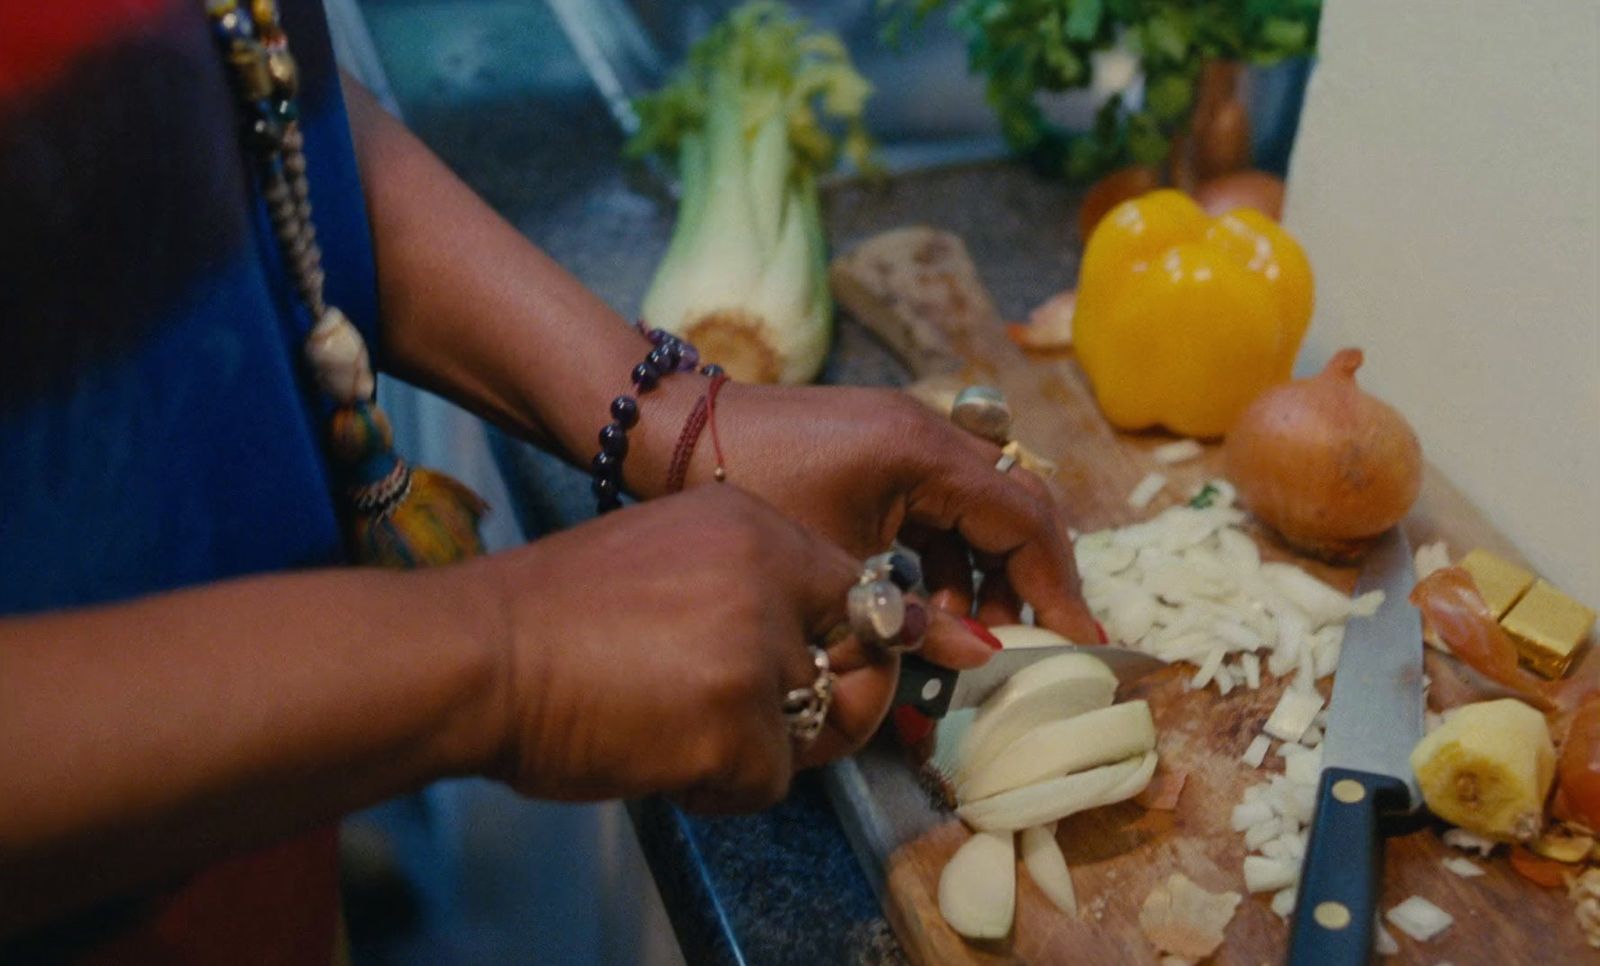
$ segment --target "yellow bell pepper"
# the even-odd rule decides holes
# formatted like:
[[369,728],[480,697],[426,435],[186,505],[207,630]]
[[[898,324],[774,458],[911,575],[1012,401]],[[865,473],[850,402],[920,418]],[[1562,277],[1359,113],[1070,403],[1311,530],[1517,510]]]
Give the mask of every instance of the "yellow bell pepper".
[[1081,263],[1072,341],[1106,418],[1120,429],[1135,430],[1161,426],[1187,436],[1212,437],[1223,435],[1246,406],[1265,388],[1287,380],[1312,313],[1313,283],[1309,262],[1297,242],[1265,214],[1245,208],[1212,218],[1180,191],[1160,190],[1123,203],[1107,214],[1092,233]]

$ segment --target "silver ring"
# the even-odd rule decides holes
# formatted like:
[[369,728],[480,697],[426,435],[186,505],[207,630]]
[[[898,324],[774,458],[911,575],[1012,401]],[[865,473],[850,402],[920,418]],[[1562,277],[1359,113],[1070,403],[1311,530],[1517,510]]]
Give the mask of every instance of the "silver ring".
[[964,388],[957,395],[951,407],[950,418],[959,427],[981,438],[1003,445],[1009,440],[1013,417],[1010,407],[999,390],[993,387],[977,385]]
[[830,669],[830,661],[825,650],[814,646],[810,648],[817,676],[810,686],[792,689],[783,697],[782,708],[786,728],[790,737],[802,745],[807,745],[814,741],[820,733],[831,705],[835,676]]

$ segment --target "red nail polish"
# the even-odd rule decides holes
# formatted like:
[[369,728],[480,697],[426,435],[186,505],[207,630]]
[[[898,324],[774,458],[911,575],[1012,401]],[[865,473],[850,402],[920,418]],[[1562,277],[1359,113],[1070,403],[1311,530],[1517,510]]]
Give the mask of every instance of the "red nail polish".
[[893,708],[893,722],[900,740],[908,746],[914,746],[925,740],[934,730],[934,721],[913,707],[906,705]]
[[965,617],[959,619],[968,631],[972,633],[994,650],[998,651],[1003,649],[1003,643],[996,637],[983,625],[974,619]]
[[1095,620],[1094,624],[1098,635],[1098,642],[1102,644],[1109,644],[1109,637],[1103,625],[1099,622]]

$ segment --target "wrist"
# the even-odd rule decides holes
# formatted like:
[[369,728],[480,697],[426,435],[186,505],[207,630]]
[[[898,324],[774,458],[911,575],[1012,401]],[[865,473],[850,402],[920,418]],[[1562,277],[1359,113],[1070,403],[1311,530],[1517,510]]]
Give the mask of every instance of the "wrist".
[[426,590],[411,586],[402,592],[440,606],[445,618],[434,641],[436,649],[452,655],[443,684],[456,695],[435,730],[436,755],[443,775],[497,774],[515,745],[511,742],[519,703],[509,600],[497,573],[501,568],[497,555],[407,575],[408,579],[427,582]]

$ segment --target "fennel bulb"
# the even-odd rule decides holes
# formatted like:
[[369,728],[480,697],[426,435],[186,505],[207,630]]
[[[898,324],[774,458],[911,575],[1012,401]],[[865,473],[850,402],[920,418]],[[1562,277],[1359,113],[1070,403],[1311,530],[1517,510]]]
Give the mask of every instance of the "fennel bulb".
[[[680,204],[671,242],[645,297],[641,313],[647,324],[678,334],[697,345],[703,359],[721,365],[733,378],[749,382],[806,383],[820,371],[831,336],[832,309],[816,176],[834,166],[841,148],[862,168],[870,167],[871,146],[859,119],[871,86],[853,69],[838,37],[812,33],[780,3],[755,0],[735,10],[692,49],[688,60],[666,87],[638,102],[642,125],[627,148],[632,155],[661,152],[674,158],[681,183]],[[843,144],[822,122],[822,115],[844,122]]]

